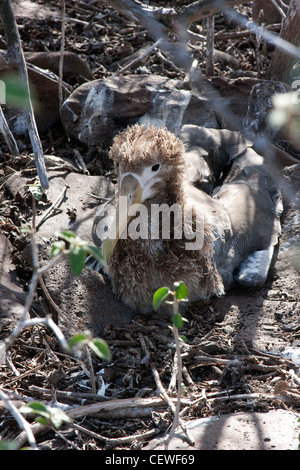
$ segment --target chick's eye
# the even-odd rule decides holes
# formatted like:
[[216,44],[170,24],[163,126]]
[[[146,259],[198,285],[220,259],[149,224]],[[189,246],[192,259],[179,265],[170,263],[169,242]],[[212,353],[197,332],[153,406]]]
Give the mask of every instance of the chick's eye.
[[156,172],[156,170],[157,172],[160,166],[159,164],[154,164],[156,165],[153,165],[151,169],[152,169],[152,171]]

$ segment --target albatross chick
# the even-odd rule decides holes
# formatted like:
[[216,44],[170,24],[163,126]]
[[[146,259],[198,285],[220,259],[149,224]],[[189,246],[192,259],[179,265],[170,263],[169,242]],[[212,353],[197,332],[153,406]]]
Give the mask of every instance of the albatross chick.
[[236,282],[252,288],[261,285],[266,279],[273,253],[280,231],[280,201],[277,186],[267,172],[263,163],[263,158],[249,148],[235,159],[223,184],[210,195],[195,186],[189,180],[183,143],[166,129],[143,126],[136,124],[117,135],[110,151],[118,177],[115,205],[102,207],[95,219],[93,230],[96,240],[103,240],[102,247],[107,273],[111,280],[113,291],[131,308],[140,312],[148,312],[152,310],[153,293],[163,285],[172,289],[174,281],[182,281],[187,285],[191,302],[221,295]]

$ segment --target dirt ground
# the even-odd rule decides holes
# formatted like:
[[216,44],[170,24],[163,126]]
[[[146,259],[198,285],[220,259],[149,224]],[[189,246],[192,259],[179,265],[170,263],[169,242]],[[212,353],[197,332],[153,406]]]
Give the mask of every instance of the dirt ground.
[[[17,406],[32,399],[50,404],[62,403],[66,410],[85,407],[73,420],[57,430],[35,426],[36,437],[40,450],[53,450],[142,449],[155,436],[163,435],[172,422],[172,414],[168,405],[160,397],[155,380],[155,370],[159,372],[160,380],[171,398],[176,397],[173,339],[169,319],[154,314],[147,316],[136,315],[129,325],[108,324],[102,335],[112,349],[113,358],[110,364],[93,356],[70,357],[62,353],[55,337],[49,330],[39,326],[24,330],[11,348],[8,364],[0,367],[0,383],[2,388],[13,393],[13,400]],[[299,224],[291,230],[286,222],[277,257],[266,285],[255,291],[232,290],[223,298],[190,306],[185,313],[186,322],[180,331],[188,340],[182,347],[183,373],[182,420],[189,420],[252,411],[288,410],[298,415],[300,408],[299,372],[300,358],[300,329],[299,272],[284,251],[284,244],[299,233]],[[103,78],[112,74],[115,63],[122,60],[143,46],[150,39],[143,27],[135,25],[112,10],[101,8],[87,10],[82,3],[67,1],[67,18],[77,18],[77,22],[68,21],[66,31],[66,49],[75,52],[84,58],[95,78]],[[18,254],[24,248],[20,234],[21,220],[32,220],[31,204],[27,201],[9,199],[5,189],[6,178],[15,172],[24,169],[31,151],[29,142],[20,138],[23,156],[13,161],[3,147],[0,157],[1,198],[0,217],[0,229],[13,246],[13,263],[26,293],[30,279],[30,269]],[[45,7],[58,7],[56,2],[39,0],[36,16],[24,8],[18,21],[25,51],[60,50],[60,19],[49,18]],[[77,148],[85,158],[90,175],[107,176],[112,169],[106,159],[107,149],[87,147],[70,139],[59,124],[40,137],[46,153],[73,159],[72,148]],[[242,69],[245,75],[257,76],[255,57],[255,42],[252,36],[237,36],[231,43],[217,40],[216,47],[221,50],[231,49],[237,56],[243,55]],[[0,439],[18,442],[19,448],[26,444],[26,440],[8,411],[1,403]],[[141,67],[145,70],[172,78],[184,79],[184,74],[153,52]],[[39,287],[34,301],[42,310],[49,311],[49,303]],[[238,27],[226,23],[221,14],[216,19],[216,30],[238,31]],[[218,63],[216,67],[216,76],[235,76],[235,71]],[[4,339],[11,330],[11,322],[1,323],[0,339]],[[205,63],[202,51],[195,52],[204,69]],[[205,32],[205,24],[194,26],[196,32]],[[252,10],[247,6],[242,9],[250,16]],[[287,222],[291,214],[286,210]],[[114,404],[122,399],[120,407]]]

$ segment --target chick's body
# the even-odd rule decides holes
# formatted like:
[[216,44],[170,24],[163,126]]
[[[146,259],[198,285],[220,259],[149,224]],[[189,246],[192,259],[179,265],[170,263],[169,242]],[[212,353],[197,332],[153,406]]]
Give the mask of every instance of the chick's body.
[[[167,130],[135,125],[120,133],[116,138],[110,152],[118,175],[115,218],[126,217],[122,230],[119,222],[116,239],[104,241],[103,250],[107,263],[107,271],[114,291],[127,305],[141,312],[151,311],[154,291],[163,285],[172,288],[174,281],[184,281],[188,288],[190,301],[209,298],[214,295],[220,296],[233,284],[237,269],[249,255],[259,250],[265,250],[277,243],[280,225],[274,210],[275,205],[273,197],[277,189],[264,170],[261,158],[254,151],[237,158],[224,183],[211,197],[188,180],[183,143]],[[265,231],[261,230],[261,223],[265,224]]]

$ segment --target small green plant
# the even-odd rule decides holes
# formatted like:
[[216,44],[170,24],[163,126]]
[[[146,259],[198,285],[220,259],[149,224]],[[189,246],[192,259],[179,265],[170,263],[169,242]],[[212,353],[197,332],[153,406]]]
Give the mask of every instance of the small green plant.
[[[157,310],[163,301],[168,304],[173,306],[173,314],[171,318],[172,324],[171,330],[172,330],[174,337],[176,350],[177,364],[177,399],[174,419],[171,430],[167,439],[166,444],[170,441],[180,420],[179,412],[180,413],[182,386],[182,362],[180,346],[180,341],[186,341],[186,337],[178,335],[178,329],[182,327],[185,320],[179,312],[179,303],[188,301],[188,289],[184,282],[180,281],[181,282],[175,282],[172,290],[167,287],[160,288],[154,293],[153,300],[153,306],[154,310]],[[166,300],[172,295],[173,300]]]
[[71,350],[82,349],[88,347],[99,357],[108,361],[111,360],[111,352],[109,347],[107,343],[103,339],[97,338],[92,338],[90,332],[86,331],[87,332],[78,333],[76,334],[68,340],[68,345]]
[[85,264],[86,258],[88,255],[92,255],[96,260],[101,262],[104,266],[105,263],[101,252],[99,248],[92,244],[83,240],[71,231],[67,230],[63,230],[57,234],[58,240],[53,243],[51,247],[50,252],[51,257],[54,257],[58,255],[62,252],[68,253],[70,265],[75,275],[79,275],[82,271]]
[[[154,294],[153,299],[153,307],[155,311],[156,311],[164,300],[166,304],[173,305],[173,314],[171,318],[172,323],[174,328],[178,329],[182,327],[183,323],[186,319],[182,317],[179,311],[179,306],[180,302],[188,302],[188,289],[186,285],[183,281],[175,282],[173,286],[173,291],[167,287],[162,287],[157,290]],[[180,336],[181,341],[186,341],[186,338],[184,336]],[[173,296],[173,300],[167,300],[169,296]]]
[[31,402],[31,403],[23,406],[19,409],[20,413],[25,414],[33,414],[37,415],[35,421],[43,425],[52,426],[56,429],[59,429],[63,423],[72,421],[68,416],[67,416],[65,412],[59,408],[47,406],[40,402]]

